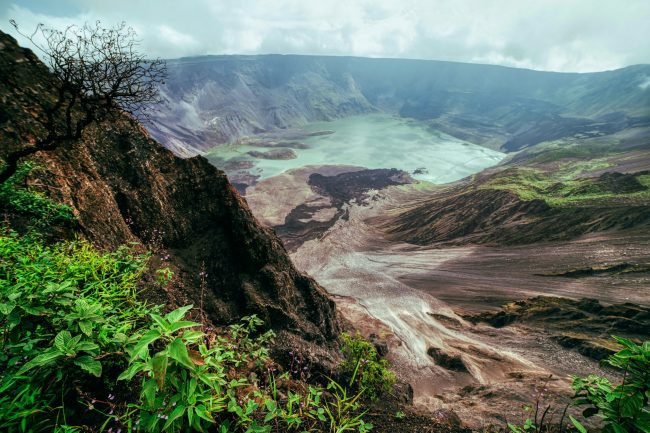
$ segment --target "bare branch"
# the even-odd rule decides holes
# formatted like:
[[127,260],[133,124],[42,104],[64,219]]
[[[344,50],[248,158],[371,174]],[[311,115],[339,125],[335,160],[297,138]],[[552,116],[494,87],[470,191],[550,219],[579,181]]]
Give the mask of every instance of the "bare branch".
[[124,22],[112,27],[103,27],[99,21],[81,26],[70,25],[64,31],[48,28],[40,23],[31,35],[22,33],[15,21],[11,19],[12,26],[40,52],[52,74],[51,84],[55,98],[45,98],[40,104],[45,114],[45,120],[40,122],[46,130],[46,136],[39,140],[35,145],[5,157],[5,164],[0,174],[0,184],[15,173],[19,159],[42,150],[50,150],[67,141],[80,138],[85,128],[91,124],[121,113],[127,113],[140,120],[147,118],[147,110],[154,105],[161,102],[158,89],[167,76],[166,65],[163,59],[148,59],[137,51],[138,42],[136,32]]

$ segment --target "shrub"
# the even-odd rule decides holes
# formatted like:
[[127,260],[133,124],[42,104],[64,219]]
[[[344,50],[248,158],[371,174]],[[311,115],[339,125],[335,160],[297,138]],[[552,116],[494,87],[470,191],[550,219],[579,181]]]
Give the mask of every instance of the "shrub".
[[[606,362],[610,365],[623,371],[624,375],[621,385],[613,385],[608,379],[594,375],[590,375],[585,378],[574,377],[572,386],[576,393],[575,405],[588,406],[583,412],[583,416],[588,417],[598,415],[604,422],[603,433],[615,433],[650,432],[650,340],[639,345],[622,338],[614,337],[618,343],[622,345],[623,349],[608,358]],[[572,419],[575,426],[582,432],[587,431],[577,420]]]
[[[264,323],[255,316],[242,317],[240,323],[230,326],[226,335],[214,335],[197,330],[200,324],[184,320],[184,316],[191,307],[187,306],[163,316],[152,314],[152,327],[133,336],[129,347],[130,363],[128,369],[120,376],[120,380],[129,380],[137,376],[141,382],[141,394],[138,403],[129,405],[133,410],[114,427],[138,428],[148,432],[206,431],[210,426],[217,425],[220,432],[244,432],[251,433],[295,431],[304,432],[328,431],[338,433],[351,431],[368,432],[373,425],[363,422],[360,402],[361,393],[349,394],[347,390],[331,380],[326,390],[309,386],[304,392],[288,391],[286,398],[279,396],[274,375],[268,375],[266,381],[261,378],[266,367],[268,373],[270,367],[267,346],[275,335],[270,331],[259,334],[256,330]],[[290,375],[284,374],[280,380],[287,381]]]
[[0,207],[15,213],[21,214],[30,217],[34,223],[38,223],[38,227],[46,227],[53,224],[60,223],[69,223],[75,220],[74,214],[69,206],[53,202],[43,194],[32,190],[24,186],[26,179],[30,172],[38,168],[32,163],[27,162],[20,165],[16,173],[4,183],[0,183]]
[[[362,389],[352,393],[332,380],[325,389],[290,380],[288,372],[275,377],[277,368],[269,358],[268,347],[273,337],[273,332],[259,332],[263,322],[255,316],[248,316],[227,328],[217,329],[185,319],[193,306],[185,306],[163,315],[158,308],[138,300],[139,282],[148,265],[149,254],[124,247],[112,253],[100,253],[85,241],[62,242],[47,246],[38,236],[21,236],[8,230],[0,240],[0,430],[11,432],[57,432],[106,431],[183,432],[216,430],[220,433],[343,432],[368,432],[373,426],[363,420]],[[162,270],[160,284],[166,284],[169,270]]]
[[[650,433],[650,342],[636,344],[623,338],[613,337],[623,348],[604,362],[624,372],[622,384],[614,385],[607,379],[596,375],[590,375],[584,378],[573,376],[572,386],[575,391],[572,406],[587,406],[581,414],[586,418],[598,415],[603,421],[602,433]],[[551,405],[547,406],[544,411],[540,405],[539,393],[534,407],[528,407],[527,411],[533,411],[534,418],[528,417],[522,425],[507,424],[511,433],[540,432],[558,432],[569,431],[564,423],[568,406],[563,409],[559,422],[547,416]],[[581,433],[587,433],[586,427],[575,417],[568,415],[572,428]]]
[[[237,426],[254,422],[251,416],[260,405],[249,398],[244,406],[239,405],[238,390],[250,384],[244,375],[236,378],[228,376],[234,371],[249,367],[248,362],[259,368],[269,359],[265,346],[273,336],[271,330],[254,338],[250,336],[262,322],[254,316],[244,317],[241,324],[232,325],[230,334],[226,337],[211,336],[199,330],[200,323],[184,320],[185,314],[191,309],[191,305],[175,310],[164,316],[154,313],[150,315],[152,320],[150,328],[133,335],[129,340],[129,367],[120,375],[119,380],[129,380],[137,375],[140,379],[140,398],[137,404],[130,406],[137,409],[137,421],[130,421],[148,432],[179,431],[185,426],[200,432],[216,422],[221,414],[232,412],[238,416],[231,422]],[[230,425],[230,418],[222,420]]]
[[341,374],[350,386],[363,391],[366,397],[372,400],[378,399],[381,395],[391,391],[396,381],[396,377],[394,373],[389,370],[389,364],[387,360],[380,358],[375,347],[358,333],[353,335],[344,332],[341,336],[341,350],[345,359],[340,366]]
[[100,254],[86,242],[66,242],[48,246],[33,237],[22,237],[11,232],[0,237],[0,327],[3,333],[0,345],[0,428],[4,431],[51,431],[66,424],[66,419],[80,415],[86,408],[79,404],[79,397],[94,398],[93,388],[114,391],[110,380],[100,381],[99,378],[110,378],[112,372],[126,364],[120,356],[128,334],[139,327],[150,308],[136,298],[137,284],[146,267],[148,256],[124,247],[113,253]]

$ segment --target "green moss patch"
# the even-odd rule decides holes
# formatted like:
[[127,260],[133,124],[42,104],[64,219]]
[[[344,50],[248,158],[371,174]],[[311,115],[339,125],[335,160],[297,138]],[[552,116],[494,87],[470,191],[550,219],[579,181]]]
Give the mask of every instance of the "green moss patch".
[[596,178],[576,177],[559,172],[551,173],[531,168],[512,168],[504,171],[496,175],[481,185],[480,189],[508,190],[516,194],[523,200],[541,199],[551,206],[562,207],[601,205],[639,205],[650,204],[650,175],[647,171],[635,174],[624,174],[613,172],[608,172]]

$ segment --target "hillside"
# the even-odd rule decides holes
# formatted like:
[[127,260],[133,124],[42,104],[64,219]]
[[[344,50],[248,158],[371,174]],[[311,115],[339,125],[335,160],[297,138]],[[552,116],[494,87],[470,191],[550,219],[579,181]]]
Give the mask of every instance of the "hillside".
[[510,168],[470,183],[433,194],[415,204],[405,204],[400,211],[385,219],[380,217],[376,221],[391,237],[419,245],[440,244],[488,244],[497,245],[522,244],[573,239],[585,234],[630,229],[647,230],[650,225],[650,202],[648,198],[648,172],[644,171],[634,174],[622,174],[614,171],[592,178],[577,180],[562,181],[556,173],[547,174],[542,171],[526,168]]
[[[259,225],[243,200],[230,184],[225,175],[202,158],[180,159],[151,139],[140,125],[127,118],[100,125],[88,131],[83,140],[73,142],[52,152],[40,152],[33,161],[43,169],[26,181],[57,201],[71,207],[78,221],[75,232],[99,247],[112,250],[125,243],[138,242],[158,251],[178,272],[177,288],[171,293],[159,293],[154,296],[172,304],[199,303],[201,295],[199,271],[208,273],[203,301],[209,318],[216,323],[228,323],[243,315],[257,313],[273,328],[288,331],[312,341],[326,342],[337,336],[338,328],[334,304],[319,285],[295,269],[279,239],[270,230]],[[18,47],[15,40],[2,33],[0,41],[0,95],[2,99],[0,137],[3,153],[27,145],[40,131],[36,118],[41,114],[37,98],[47,98],[49,89],[43,87],[38,78],[49,73],[30,51]]]

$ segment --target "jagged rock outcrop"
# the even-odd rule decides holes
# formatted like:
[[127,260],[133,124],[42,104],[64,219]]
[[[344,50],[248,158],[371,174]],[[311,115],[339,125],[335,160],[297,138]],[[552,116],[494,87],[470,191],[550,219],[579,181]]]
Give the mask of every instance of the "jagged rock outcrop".
[[[124,243],[139,242],[147,245],[178,271],[175,292],[161,299],[177,299],[198,305],[202,298],[206,313],[216,323],[228,323],[245,314],[256,313],[273,328],[288,331],[309,341],[326,342],[339,333],[334,303],[314,280],[298,272],[291,262],[282,244],[272,231],[259,225],[252,215],[246,203],[230,184],[224,173],[212,166],[202,156],[183,160],[154,141],[138,123],[125,117],[87,129],[82,140],[67,143],[54,151],[36,153],[35,160],[41,169],[30,178],[30,182],[56,200],[71,205],[77,217],[79,234],[101,248],[113,249]],[[29,145],[41,131],[36,119],[43,114],[36,100],[51,97],[41,79],[49,72],[29,50],[20,48],[11,37],[0,32],[0,158],[13,149]],[[202,269],[208,274],[205,284],[201,285],[199,275]]]

